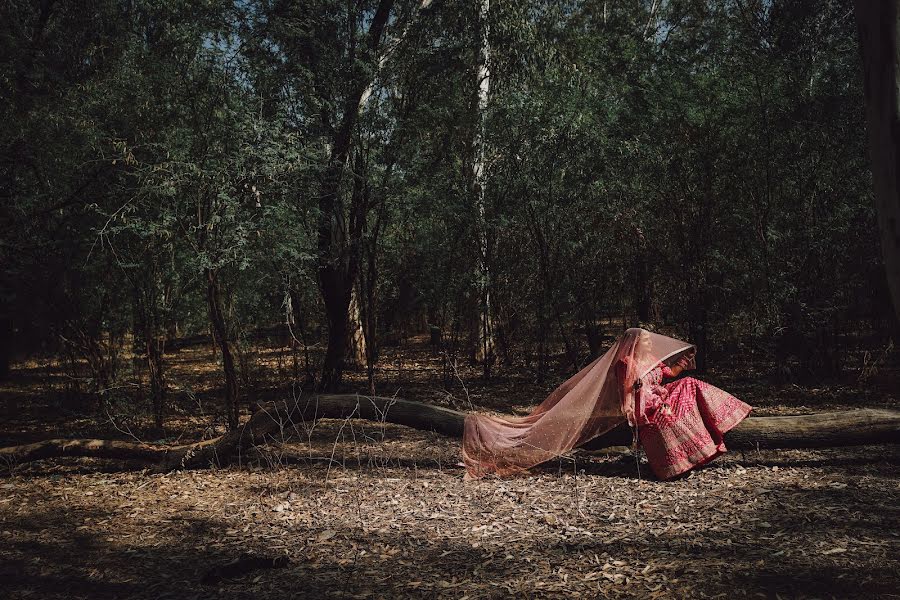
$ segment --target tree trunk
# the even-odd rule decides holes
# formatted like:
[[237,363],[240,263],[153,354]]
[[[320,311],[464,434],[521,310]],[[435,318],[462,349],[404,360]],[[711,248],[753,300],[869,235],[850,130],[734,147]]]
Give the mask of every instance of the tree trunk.
[[357,368],[363,367],[367,361],[367,353],[366,342],[358,297],[357,288],[353,286],[351,292],[351,298],[349,307],[348,324],[347,346],[348,365]]
[[146,334],[148,368],[154,417],[156,427],[162,429],[164,425],[164,416],[166,400],[166,386],[164,374],[163,349],[164,339],[156,332],[148,330]]
[[4,381],[8,379],[10,371],[13,347],[13,333],[12,320],[6,317],[0,316],[0,381]]
[[294,378],[299,380],[299,372],[296,354],[298,342],[303,345],[305,378],[309,382],[315,382],[315,377],[311,365],[309,349],[306,334],[306,320],[304,316],[300,293],[295,286],[288,286],[287,311],[286,319],[290,337],[290,344],[294,369]]
[[[377,303],[376,290],[378,273],[377,260],[378,240],[382,224],[385,204],[384,192],[383,188],[380,204],[373,228],[368,233],[368,242],[366,248],[366,268],[360,281],[364,300],[362,304],[362,321],[365,344],[365,360],[369,395],[375,395],[375,365],[378,359],[378,349],[376,336],[377,326]],[[385,177],[386,182],[392,167],[392,162],[388,167],[388,173]]]
[[[351,288],[355,279],[359,253],[358,232],[348,231],[347,220],[340,192],[351,149],[352,135],[360,113],[372,89],[372,78],[363,69],[353,73],[351,92],[346,97],[340,122],[334,134],[329,160],[322,177],[319,201],[318,245],[319,255],[319,284],[326,311],[329,329],[327,350],[323,364],[320,389],[324,391],[336,390],[342,378],[347,339]],[[375,58],[394,0],[381,0],[373,16],[368,32],[368,54],[357,58],[374,66],[377,62]],[[356,193],[354,195],[350,219],[360,227]]]
[[234,430],[238,427],[239,419],[239,393],[238,380],[235,368],[232,350],[230,344],[220,299],[220,289],[216,271],[210,269],[205,270],[207,282],[207,300],[214,341],[222,352],[223,366],[225,377],[225,408],[230,430]]
[[157,287],[156,270],[152,267],[139,278],[134,288],[134,328],[135,354],[145,358],[149,377],[151,404],[155,426],[161,430],[164,425],[164,417],[166,393],[163,354],[165,338],[162,332]]
[[900,83],[900,57],[898,53],[898,1],[855,0],[856,14],[864,74],[866,106],[874,187],[883,257],[895,312],[900,320],[900,186],[898,162],[900,158],[900,98],[897,87]]
[[138,301],[140,314],[141,337],[143,342],[142,354],[145,353],[150,385],[151,405],[154,417],[155,427],[162,429],[164,424],[164,418],[166,387],[164,373],[163,350],[164,340],[158,326],[158,317],[155,313],[155,308],[151,303],[155,301],[151,289],[137,290],[137,294],[144,294],[143,299]]
[[[38,460],[61,457],[88,457],[125,460],[154,465],[159,469],[204,468],[211,465],[221,466],[241,460],[242,454],[253,445],[284,440],[296,426],[320,418],[357,418],[398,424],[459,438],[463,432],[465,413],[444,408],[395,398],[348,395],[310,395],[294,401],[268,402],[243,425],[219,438],[180,446],[164,446],[122,441],[89,439],[68,440],[56,439],[0,449],[0,460],[11,466]],[[900,443],[900,411],[863,409],[859,410],[796,416],[749,417],[725,436],[730,449],[807,448]],[[589,450],[631,444],[632,432],[625,424],[594,439],[584,447]]]
[[[339,386],[343,375],[348,327],[349,289],[342,280],[337,277],[322,275],[320,287],[325,304],[326,315],[328,326],[328,340],[318,388],[322,391],[333,391]],[[342,299],[346,296],[347,300]]]
[[602,335],[595,317],[585,315],[583,319],[584,329],[589,351],[589,359],[593,360],[601,355]]
[[488,16],[490,0],[480,0],[478,22],[478,41],[479,45],[476,75],[477,100],[473,150],[472,183],[479,251],[478,258],[477,290],[478,306],[478,327],[475,359],[483,365],[484,378],[491,378],[491,369],[494,358],[494,336],[491,312],[491,300],[490,237],[487,230],[485,198],[487,180],[485,167],[486,123],[486,116],[489,94],[490,75],[488,62],[490,53]]

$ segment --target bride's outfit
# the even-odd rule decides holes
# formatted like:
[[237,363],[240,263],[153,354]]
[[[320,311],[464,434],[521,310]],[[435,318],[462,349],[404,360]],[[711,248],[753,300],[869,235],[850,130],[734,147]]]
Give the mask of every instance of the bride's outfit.
[[662,379],[673,374],[668,365],[683,360],[695,347],[682,341],[633,327],[620,336],[609,350],[561,385],[527,416],[517,417],[470,413],[465,420],[462,450],[467,480],[493,473],[504,475],[520,472],[565,453],[625,422],[636,428],[652,469],[659,478],[668,479],[706,462],[725,451],[723,435],[749,414],[751,407],[718,388],[692,378],[685,378],[663,385]]
[[[642,376],[636,400],[636,415],[638,436],[654,474],[661,479],[669,479],[707,462],[726,451],[723,435],[738,424],[749,414],[751,407],[723,390],[689,376],[664,384],[662,379],[673,377],[672,370],[662,362]],[[629,368],[627,357],[617,364],[617,369],[624,374]]]

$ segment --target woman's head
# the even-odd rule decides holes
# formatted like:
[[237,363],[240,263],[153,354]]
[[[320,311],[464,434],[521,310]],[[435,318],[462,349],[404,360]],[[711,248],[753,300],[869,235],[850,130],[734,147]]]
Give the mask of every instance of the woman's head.
[[633,346],[635,356],[641,356],[648,355],[652,349],[652,337],[649,331],[641,328],[631,328],[625,331],[625,339],[629,341]]
[[643,355],[648,355],[652,349],[652,339],[650,334],[648,331],[641,329],[637,341],[636,354],[640,356]]

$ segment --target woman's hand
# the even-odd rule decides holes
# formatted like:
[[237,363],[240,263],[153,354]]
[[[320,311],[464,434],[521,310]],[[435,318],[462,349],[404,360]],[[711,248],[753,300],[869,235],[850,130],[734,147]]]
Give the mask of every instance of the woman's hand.
[[692,349],[678,360],[671,368],[674,377],[676,377],[685,370],[689,370],[695,368],[695,361],[696,351]]
[[696,355],[696,349],[692,348],[686,355],[686,363],[685,370],[688,370],[696,368],[696,361],[695,363]]

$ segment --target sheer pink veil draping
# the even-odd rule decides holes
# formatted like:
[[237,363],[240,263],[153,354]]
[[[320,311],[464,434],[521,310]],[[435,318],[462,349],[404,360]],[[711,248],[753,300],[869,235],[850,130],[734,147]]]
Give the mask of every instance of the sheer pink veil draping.
[[563,454],[626,421],[633,422],[634,400],[634,382],[661,362],[670,364],[694,347],[686,342],[637,328],[632,328],[625,331],[606,352],[562,384],[528,415],[517,417],[470,413],[465,420],[462,450],[467,479],[478,478],[491,473],[507,475],[519,472]]

